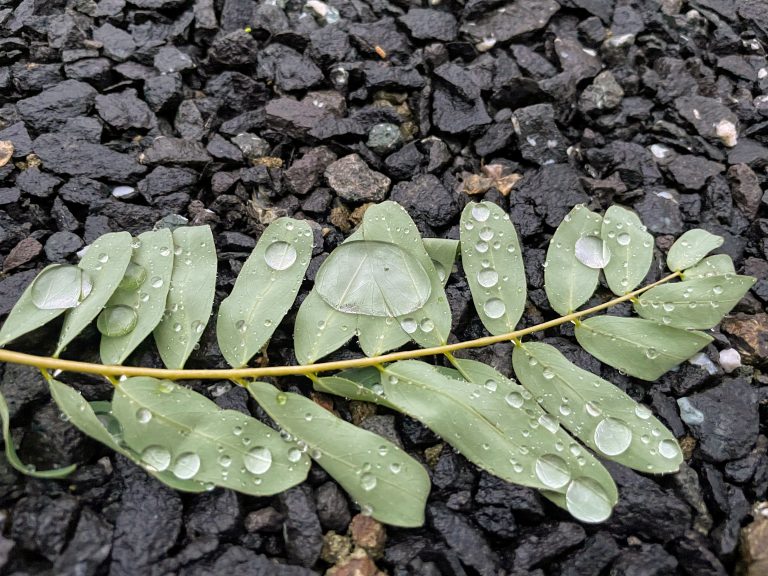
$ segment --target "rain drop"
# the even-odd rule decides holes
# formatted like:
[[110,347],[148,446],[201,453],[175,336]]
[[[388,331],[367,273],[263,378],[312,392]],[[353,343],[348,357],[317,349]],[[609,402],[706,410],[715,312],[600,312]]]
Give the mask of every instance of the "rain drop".
[[134,308],[124,305],[118,305],[114,306],[109,306],[102,310],[97,319],[97,328],[102,335],[109,337],[121,337],[131,332],[135,327],[138,321],[138,317]]
[[412,318],[406,318],[401,321],[401,326],[404,331],[409,334],[413,334],[417,330],[418,326],[417,321]]
[[244,463],[245,467],[250,473],[259,475],[267,472],[270,468],[272,464],[272,452],[266,447],[259,446],[251,449],[244,456]]
[[714,294],[719,295],[723,293],[723,288],[719,285],[715,285],[712,290]]
[[524,400],[521,394],[513,391],[506,395],[505,400],[507,404],[514,408],[519,408],[524,404]]
[[575,244],[575,249],[574,253],[578,261],[590,268],[597,269],[602,269],[610,262],[610,251],[607,245],[598,236],[586,236],[578,239]]
[[159,253],[161,256],[166,257],[170,255],[171,251],[169,247],[165,246],[164,246],[159,249]]
[[472,215],[477,221],[482,222],[486,221],[490,215],[490,211],[487,207],[482,204],[478,204],[473,207],[471,211]]
[[489,248],[488,244],[485,242],[481,241],[476,243],[475,247],[476,251],[482,254],[487,252]]
[[658,448],[659,454],[661,454],[664,458],[671,459],[677,458],[680,452],[677,442],[671,439],[663,439],[659,444]]
[[399,463],[391,463],[389,466],[390,471],[394,474],[399,474],[402,469],[402,465]]
[[559,423],[555,419],[550,416],[546,414],[542,414],[538,419],[539,424],[553,434],[557,432],[559,428]]
[[151,279],[150,284],[151,287],[157,289],[162,287],[164,283],[163,279],[158,276],[156,276]]
[[494,235],[494,231],[490,228],[488,227],[484,227],[480,230],[479,235],[480,239],[486,241],[490,241],[493,237]]
[[646,357],[650,360],[654,360],[655,359],[659,356],[659,351],[652,347],[648,347],[650,348],[647,348],[645,353]]
[[165,448],[158,445],[150,445],[141,453],[141,460],[148,466],[157,471],[164,471],[169,467],[171,459],[171,453]]
[[302,455],[302,452],[297,448],[293,448],[288,451],[287,457],[290,462],[297,462],[301,459]]
[[562,458],[554,454],[545,454],[537,459],[534,467],[536,475],[541,482],[547,487],[553,489],[558,489],[564,487],[571,479],[567,464]]
[[151,411],[145,408],[140,408],[136,413],[136,418],[140,423],[145,424],[149,422],[152,418],[152,414]]
[[504,315],[506,311],[506,307],[503,301],[497,298],[492,298],[485,302],[483,308],[484,312],[489,318],[494,319],[499,318]]
[[278,241],[271,244],[266,250],[264,255],[265,261],[269,267],[275,270],[284,270],[289,268],[296,261],[297,255],[296,249],[289,243],[282,241]]
[[496,391],[498,385],[496,381],[492,379],[490,379],[485,382],[484,387],[488,390],[492,392]]
[[553,371],[549,368],[545,368],[542,373],[543,378],[547,380],[549,380],[553,379],[555,375]]
[[597,447],[602,453],[608,456],[615,456],[623,453],[627,450],[631,443],[632,437],[632,432],[623,421],[611,417],[607,417],[600,422],[595,429],[594,436],[594,440]]
[[625,246],[629,245],[631,240],[631,238],[629,234],[625,233],[622,233],[617,236],[616,240],[620,245]]
[[431,319],[427,318],[426,318],[421,321],[420,326],[421,330],[426,333],[427,333],[431,332],[434,328],[435,327],[434,323]]
[[146,269],[142,266],[133,262],[129,262],[123,277],[119,284],[119,288],[126,290],[137,290],[144,282],[147,275]]
[[198,334],[202,333],[203,329],[204,330],[205,326],[204,322],[200,321],[201,320],[197,320],[193,322],[191,326],[193,331]]
[[376,477],[371,474],[362,474],[360,481],[362,488],[366,491],[370,491],[374,489],[377,485],[377,481]]
[[651,410],[645,406],[638,404],[635,408],[635,413],[637,417],[643,420],[649,419],[652,415]]
[[494,270],[489,268],[481,270],[477,273],[477,280],[480,285],[486,288],[490,288],[496,285],[498,281],[498,273]]
[[597,481],[588,477],[581,477],[573,480],[566,490],[566,506],[569,512],[576,518],[584,522],[597,523],[606,520],[611,514],[612,506],[608,495]]
[[178,478],[184,480],[190,479],[194,477],[200,469],[201,461],[199,455],[192,452],[187,452],[178,456],[171,470],[172,473]]

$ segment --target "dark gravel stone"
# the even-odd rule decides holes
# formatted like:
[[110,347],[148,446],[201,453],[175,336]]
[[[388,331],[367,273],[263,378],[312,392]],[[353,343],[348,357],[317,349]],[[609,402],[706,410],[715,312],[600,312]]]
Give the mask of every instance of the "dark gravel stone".
[[735,114],[720,102],[715,99],[702,96],[681,96],[675,100],[675,107],[678,113],[687,121],[703,136],[718,142],[722,142],[731,147],[736,144],[735,134],[732,142],[726,138],[726,134],[737,131],[738,120]]
[[699,156],[689,155],[678,155],[667,167],[676,183],[685,188],[691,190],[700,190],[705,186],[708,179],[725,171],[725,165],[711,161]]
[[137,191],[152,205],[158,198],[179,192],[190,192],[194,186],[198,183],[199,176],[195,171],[188,169],[162,166],[158,166],[137,184]]
[[[542,219],[549,227],[556,228],[574,205],[587,202],[588,198],[576,171],[569,164],[557,164],[543,166],[534,172],[528,174],[516,185],[514,193],[519,202],[524,202],[534,206],[536,215],[534,220],[523,226],[523,230],[533,226],[539,227]],[[518,220],[513,218],[517,225]]]
[[154,116],[146,103],[138,98],[136,90],[128,88],[126,91],[96,96],[96,109],[103,120],[115,128],[123,130],[134,128],[147,129],[154,125],[155,121]]
[[185,515],[184,521],[185,533],[194,538],[206,535],[210,535],[225,538],[234,536],[242,523],[242,510],[238,494],[231,490],[220,489],[213,492],[197,495]]
[[135,52],[137,47],[132,36],[123,30],[115,27],[107,22],[93,32],[94,39],[103,45],[104,54],[115,61],[122,62],[130,58]]
[[170,137],[157,137],[152,144],[139,158],[142,163],[149,164],[178,164],[184,166],[190,166],[201,165],[209,163],[211,159],[205,148],[200,142]]
[[482,471],[474,498],[475,502],[482,505],[502,506],[510,508],[516,516],[527,521],[538,522],[543,520],[545,516],[541,497],[538,492],[530,488],[509,483]]
[[680,401],[683,418],[699,442],[699,447],[704,457],[715,462],[722,462],[746,456],[757,440],[759,423],[756,392],[743,378],[727,378],[720,385],[704,392],[696,394]]
[[196,68],[196,66],[191,57],[174,46],[163,46],[156,54],[153,61],[155,68],[159,70],[161,74],[168,74]]
[[559,9],[560,5],[553,0],[532,0],[524,4],[516,3],[505,4],[503,11],[499,10],[491,10],[483,11],[484,15],[475,21],[466,21],[462,24],[461,31],[478,41],[488,38],[494,38],[499,42],[506,42],[512,39],[544,27],[548,21]]
[[35,552],[52,561],[56,559],[64,548],[67,542],[71,528],[76,524],[79,505],[76,498],[66,495],[55,497],[44,495],[30,495],[19,500],[14,507],[14,512],[10,529],[10,535],[18,547],[29,552]]
[[62,128],[67,118],[83,115],[90,111],[97,93],[90,85],[74,80],[67,80],[55,86],[44,91],[37,95],[17,102],[16,106],[21,117],[27,125],[37,132],[43,132]]
[[229,67],[236,67],[249,65],[256,60],[256,55],[258,47],[257,43],[250,34],[241,29],[232,32],[221,37],[214,41],[208,53],[209,58],[213,61]]
[[427,506],[427,517],[430,524],[440,535],[452,550],[454,550],[463,563],[477,571],[481,576],[491,576],[496,574],[499,561],[497,555],[493,552],[484,536],[461,515],[449,510],[444,504],[434,503]]
[[683,229],[682,215],[680,211],[679,203],[671,192],[665,191],[647,191],[642,200],[633,206],[649,232],[656,234],[665,234],[678,235],[682,233]]
[[518,147],[523,157],[539,165],[545,165],[561,163],[567,160],[565,140],[555,123],[553,106],[549,104],[538,104],[516,110],[512,118],[512,122],[518,141]]
[[108,197],[109,191],[105,185],[95,180],[84,177],[75,177],[70,179],[60,187],[58,196],[65,201],[86,206],[97,204],[104,199]]
[[[10,418],[14,419],[19,413],[25,410],[32,404],[45,399],[48,394],[47,386],[39,376],[39,372],[30,367],[12,364],[8,364],[5,368],[0,379],[0,391],[5,399],[8,406]],[[9,280],[16,277],[10,276],[5,282],[10,284]],[[0,316],[4,313],[0,307]]]
[[61,184],[61,180],[34,167],[32,167],[21,172],[16,180],[16,184],[23,193],[38,198],[48,198],[54,194],[58,185]]
[[323,541],[322,530],[316,507],[311,491],[308,487],[301,486],[292,488],[282,493],[278,497],[283,509],[285,520],[283,530],[286,548],[290,561],[306,567],[312,567],[320,556]]
[[593,112],[613,109],[620,105],[624,95],[624,91],[610,71],[605,71],[597,75],[593,81],[581,94],[579,98],[579,109],[584,113],[589,113]]
[[542,526],[522,536],[518,541],[514,554],[514,566],[516,570],[524,571],[544,565],[553,558],[583,542],[586,536],[583,528],[577,524],[563,522],[555,525]]
[[344,493],[335,482],[327,482],[317,488],[315,496],[317,504],[317,513],[321,524],[325,530],[332,530],[340,534],[345,533],[349,524],[351,517],[348,504]]
[[602,572],[621,552],[615,540],[607,532],[599,532],[585,540],[583,547],[570,555],[562,563],[561,576],[593,576]]
[[224,551],[211,560],[205,560],[183,567],[179,572],[179,576],[209,576],[213,574],[235,574],[245,576],[316,576],[317,573],[306,568],[281,564],[271,560],[264,556],[239,546],[221,547]]
[[52,234],[45,243],[44,248],[46,256],[51,262],[65,262],[84,245],[83,241],[80,237],[73,233],[68,231],[60,231]]
[[0,140],[10,140],[13,144],[14,150],[13,155],[15,158],[27,156],[32,150],[32,142],[25,125],[24,122],[17,122],[0,131]]
[[74,176],[87,176],[93,178],[104,178],[118,182],[128,181],[133,177],[144,173],[146,169],[137,162],[132,156],[115,151],[105,146],[60,133],[53,133],[40,136],[33,143],[33,149],[43,162],[44,167],[59,174]]
[[399,19],[401,23],[405,25],[412,37],[416,39],[423,40],[452,41],[456,39],[457,33],[457,22],[455,17],[450,13],[436,10],[416,8],[411,8],[407,13]]
[[657,544],[642,544],[641,546],[625,549],[613,564],[610,572],[612,576],[670,576],[675,573],[679,563],[674,557],[667,553],[663,547]]
[[288,169],[283,172],[283,176],[290,190],[294,193],[300,195],[304,195],[310,192],[314,188],[322,174],[329,165],[338,159],[332,151],[325,147],[318,147],[312,149],[299,159],[292,164]]
[[438,178],[431,174],[416,176],[411,182],[401,182],[392,189],[391,199],[402,205],[416,222],[420,222],[438,227],[447,225],[456,217],[460,210],[455,194],[445,188]]
[[161,75],[150,78],[145,82],[144,89],[144,95],[147,103],[152,110],[156,113],[168,108],[181,99],[182,87],[183,87],[181,74],[170,74],[166,75]]
[[273,79],[279,88],[285,91],[306,90],[316,85],[324,79],[322,72],[311,59],[288,47],[280,44],[272,44],[259,52],[258,77]]
[[300,138],[317,126],[320,121],[329,115],[328,111],[315,105],[308,100],[300,101],[290,98],[281,98],[270,101],[265,107],[267,123],[273,128],[279,130],[284,130],[290,135]]
[[53,570],[56,574],[64,576],[96,576],[110,553],[112,546],[112,527],[87,506],[81,512],[74,533],[62,553],[54,562]]
[[36,270],[28,270],[7,276],[0,279],[0,316],[7,314],[16,303],[18,299],[18,295],[27,287],[38,273]]
[[385,199],[391,182],[389,178],[370,169],[364,160],[357,154],[351,154],[331,163],[325,170],[324,174],[329,186],[333,189],[340,198],[353,202],[379,202]]

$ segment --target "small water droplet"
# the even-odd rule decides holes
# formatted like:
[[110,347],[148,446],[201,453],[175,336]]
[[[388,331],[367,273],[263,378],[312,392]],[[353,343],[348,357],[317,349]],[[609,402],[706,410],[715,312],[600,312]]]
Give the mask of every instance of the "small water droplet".
[[97,328],[102,335],[109,337],[121,337],[131,332],[136,326],[138,319],[137,313],[132,307],[124,305],[107,306],[102,310],[97,319]]
[[597,481],[588,477],[581,477],[573,480],[566,490],[566,506],[569,512],[576,518],[584,522],[597,523],[606,520],[611,514],[612,506],[608,495]]
[[495,380],[491,379],[490,379],[485,382],[484,387],[488,390],[492,392],[494,392],[497,390],[498,384]]
[[205,327],[205,323],[199,320],[197,320],[193,322],[191,326],[193,331],[198,334],[202,333]]
[[102,263],[103,264],[107,263],[109,260],[109,256],[105,253],[100,253],[97,258],[98,262]]
[[150,284],[151,287],[157,289],[162,287],[164,283],[164,281],[161,277],[157,276],[156,276],[151,279]]
[[430,332],[434,329],[435,325],[433,321],[428,318],[426,318],[421,321],[420,326],[421,330],[426,333]]
[[375,476],[371,474],[366,473],[361,476],[360,481],[362,488],[366,491],[370,491],[374,489],[377,484],[377,480]]
[[175,323],[172,328],[174,332],[180,332],[182,329],[182,325],[179,323]]
[[149,422],[152,418],[152,414],[151,411],[145,408],[140,408],[136,413],[136,418],[140,423],[145,424]]
[[235,327],[239,332],[244,333],[246,332],[247,328],[246,322],[243,319],[239,320],[235,323]]
[[402,469],[402,465],[399,463],[391,463],[389,466],[390,471],[394,474],[399,474]]
[[171,469],[171,472],[178,478],[184,480],[193,478],[196,475],[200,468],[201,462],[199,455],[193,452],[187,452],[178,456]]
[[390,375],[388,378],[388,383],[392,385],[396,385],[399,381],[399,379],[395,376],[394,375]]
[[604,454],[608,456],[615,456],[623,453],[627,450],[631,443],[632,437],[632,432],[623,421],[616,418],[607,417],[600,422],[595,429],[594,436],[595,445]]
[[296,249],[289,243],[282,241],[278,241],[271,244],[266,250],[264,256],[265,261],[269,267],[275,270],[286,270],[296,262],[297,255]]
[[490,215],[490,211],[487,207],[482,204],[478,204],[472,207],[471,214],[477,221],[482,222],[486,221]]
[[223,454],[218,458],[218,462],[222,467],[227,468],[232,465],[232,459],[229,455],[225,454]]
[[677,442],[671,439],[663,439],[659,444],[658,449],[659,453],[665,458],[670,459],[677,458],[680,452]]
[[480,285],[486,288],[490,288],[494,286],[498,283],[498,273],[493,269],[490,268],[481,270],[477,274],[477,280]]
[[297,448],[293,448],[288,451],[287,456],[288,460],[291,462],[297,462],[301,459],[302,455],[302,451]]
[[483,309],[485,313],[489,318],[494,319],[499,318],[504,315],[506,311],[506,307],[503,301],[497,298],[492,298],[484,303]]
[[475,247],[476,251],[482,254],[486,253],[488,251],[489,247],[487,243],[482,241],[480,241],[475,244]]
[[407,318],[402,320],[400,324],[402,328],[407,334],[412,334],[417,331],[418,325],[415,319],[411,318]]
[[284,405],[286,404],[288,399],[286,394],[285,394],[281,392],[276,395],[276,401],[278,405]]
[[520,393],[513,391],[506,395],[505,400],[511,407],[515,408],[519,408],[523,405],[524,401],[523,397]]
[[652,347],[648,347],[650,348],[647,348],[645,354],[648,359],[651,360],[658,358],[659,354],[658,350]]
[[622,233],[617,236],[616,240],[619,245],[625,246],[629,245],[631,241],[631,238],[629,234],[625,233]]
[[553,371],[549,368],[545,368],[542,372],[542,375],[544,379],[549,380],[553,379],[555,375]]
[[638,404],[635,408],[635,413],[637,417],[643,420],[649,419],[652,415],[651,410],[644,405]]
[[170,255],[171,254],[171,250],[168,246],[164,246],[159,249],[159,254],[164,257],[166,257]]
[[261,446],[251,448],[244,456],[244,464],[246,469],[253,474],[264,474],[269,470],[272,464],[272,453],[268,448]]
[[479,235],[480,239],[486,241],[490,241],[494,236],[494,232],[491,228],[486,226],[487,227],[484,227],[480,230]]

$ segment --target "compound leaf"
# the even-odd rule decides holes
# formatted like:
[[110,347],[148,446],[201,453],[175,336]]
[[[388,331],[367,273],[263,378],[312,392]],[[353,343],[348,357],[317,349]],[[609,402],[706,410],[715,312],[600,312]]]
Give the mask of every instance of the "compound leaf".
[[310,364],[343,346],[355,333],[357,319],[355,315],[345,314],[334,309],[322,299],[316,290],[312,290],[303,301],[297,313],[294,329],[294,347],[296,358],[300,364]]
[[[592,239],[592,244],[603,246],[599,237],[601,232],[602,218],[582,205],[576,205],[557,228],[549,244],[545,264],[545,290],[552,308],[560,314],[565,315],[575,310],[591,297],[598,285],[599,269],[585,265],[577,256],[577,242],[583,239]],[[589,245],[587,251],[593,248]]]
[[604,213],[601,233],[601,237],[610,251],[611,257],[604,269],[605,277],[609,287],[614,294],[621,295],[628,293],[638,286],[646,276],[652,264],[654,240],[652,235],[648,233],[637,214],[618,205],[613,205]]
[[664,473],[677,471],[682,461],[682,453],[673,435],[652,414],[651,410],[635,401],[614,385],[571,363],[554,347],[544,343],[528,342],[514,348],[513,367],[522,384],[548,413],[553,415],[573,434],[598,454],[642,472]]
[[335,416],[330,412],[301,395],[282,392],[265,382],[250,382],[247,387],[255,399],[283,430],[300,439],[306,446],[313,459],[329,473],[361,506],[364,511],[381,522],[406,527],[420,527],[424,521],[424,508],[430,488],[429,476],[423,467],[403,450],[381,436],[359,428]]
[[697,264],[708,253],[722,245],[724,241],[722,237],[710,233],[702,229],[694,229],[686,232],[677,239],[670,248],[667,257],[667,265],[670,270],[675,271],[681,271]]
[[286,218],[279,218],[269,225],[262,235],[252,253],[244,264],[231,293],[220,305],[217,323],[217,336],[220,349],[227,362],[235,368],[244,366],[267,342],[295,300],[311,257],[313,234],[307,222]]
[[374,403],[397,410],[398,409],[385,398],[383,388],[380,383],[380,376],[377,369],[371,367],[359,369],[348,369],[331,376],[321,377],[313,380],[313,386],[315,390],[358,401]]
[[462,261],[477,312],[487,330],[494,335],[510,332],[514,330],[524,310],[526,298],[526,280],[522,254],[515,229],[506,212],[492,202],[468,203],[460,217]]
[[217,261],[213,236],[209,226],[198,226],[194,227],[179,227],[173,231],[174,257],[170,287],[167,298],[165,315],[154,330],[153,335],[161,357],[166,367],[172,369],[181,369],[199,340],[209,320],[214,298],[216,281]]
[[725,254],[720,254],[709,256],[703,259],[697,264],[683,271],[681,278],[685,281],[693,280],[701,278],[731,274],[735,274],[735,269],[731,257]]
[[79,334],[97,317],[119,285],[129,264],[132,253],[132,240],[128,231],[104,234],[92,243],[81,260],[78,266],[88,273],[91,279],[93,287],[89,295],[76,307],[67,312],[54,356],[58,356],[73,339]]
[[113,414],[122,427],[124,443],[139,455],[144,465],[161,472],[168,471],[179,479],[190,480],[232,489],[248,494],[262,496],[275,494],[302,482],[306,477],[310,463],[294,442],[284,440],[279,433],[253,418],[233,410],[223,410],[205,397],[191,390],[168,381],[141,377],[127,379],[116,388],[113,403]]
[[676,283],[659,285],[640,295],[634,305],[636,311],[641,317],[657,321],[663,324],[680,328],[708,329],[717,325],[724,316],[734,308],[756,281],[753,277],[728,274],[726,275],[695,278]]
[[140,245],[133,250],[132,262],[135,266],[130,277],[124,277],[121,286],[113,292],[96,322],[102,334],[100,352],[102,362],[106,364],[121,364],[154,329],[161,320],[165,310],[165,303],[169,288],[174,259],[172,234],[167,228],[143,233],[138,238]]
[[586,319],[575,327],[575,335],[580,345],[588,352],[603,362],[633,376],[650,381],[655,380],[667,371],[691,357],[698,351],[712,341],[712,337],[701,332],[684,330],[662,325],[650,320],[603,315]]
[[438,275],[444,287],[453,269],[459,244],[459,240],[436,238],[422,238],[424,247],[431,259]]

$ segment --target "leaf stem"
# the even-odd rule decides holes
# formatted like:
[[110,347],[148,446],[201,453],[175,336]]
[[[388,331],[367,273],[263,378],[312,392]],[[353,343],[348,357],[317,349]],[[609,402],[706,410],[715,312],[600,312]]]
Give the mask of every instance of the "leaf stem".
[[4,362],[32,366],[42,369],[95,374],[110,377],[126,376],[130,377],[143,376],[174,380],[211,379],[222,380],[237,380],[249,378],[301,375],[380,365],[384,363],[436,355],[448,355],[457,350],[476,348],[512,340],[517,342],[524,336],[558,326],[604,310],[634,298],[649,289],[682,276],[680,271],[668,275],[653,283],[601,304],[526,328],[503,334],[484,337],[462,342],[427,348],[394,352],[374,357],[366,357],[347,360],[324,362],[306,365],[273,366],[230,369],[170,369],[98,364],[33,355],[0,349],[0,362]]

